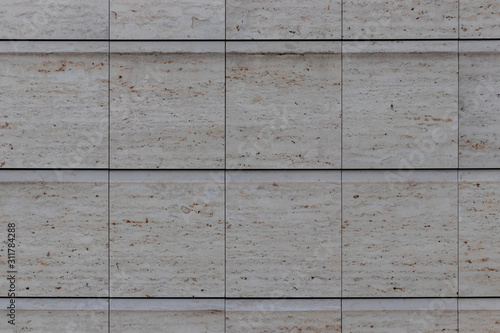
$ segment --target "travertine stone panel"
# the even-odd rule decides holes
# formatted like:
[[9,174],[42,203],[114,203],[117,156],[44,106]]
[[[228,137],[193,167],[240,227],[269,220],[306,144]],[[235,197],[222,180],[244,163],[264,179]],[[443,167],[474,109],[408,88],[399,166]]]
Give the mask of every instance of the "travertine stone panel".
[[286,332],[306,332],[327,333],[341,332],[341,321],[340,300],[332,300],[318,299],[314,300],[298,299],[292,300],[228,300],[226,307],[226,333],[263,333]]
[[460,0],[460,38],[500,38],[500,2],[488,0]]
[[227,47],[227,160],[228,168],[257,168],[270,169],[287,168],[291,169],[312,168],[340,168],[341,132],[341,67],[340,42],[228,42]]
[[341,37],[341,0],[319,0],[313,1],[289,0],[252,1],[238,0],[227,0],[227,37],[231,39],[337,39]]
[[500,299],[484,299],[478,298],[476,299],[459,299],[459,324],[460,332],[473,333],[493,333],[500,332]]
[[[16,296],[77,297],[100,297],[107,296],[108,283],[107,232],[107,171],[22,171],[2,170],[0,174],[0,219],[2,239],[7,240],[8,223],[15,223],[16,279]],[[0,248],[0,259],[7,271],[7,245]],[[6,296],[9,289],[9,281],[3,277],[0,283],[2,296]]]
[[138,0],[110,0],[110,34],[112,39],[223,39],[225,34],[225,0],[152,0],[148,1]]
[[20,0],[16,1],[6,0],[0,0],[0,39],[108,39],[108,0],[48,0],[44,1],[38,0]]
[[343,327],[342,332],[347,333],[407,333],[426,332],[424,333],[458,332],[457,323],[457,299],[359,299],[355,300],[342,300],[342,311]]
[[457,42],[407,42],[345,42],[343,50],[343,167],[359,169],[368,168],[456,168],[458,163],[458,65]]
[[349,39],[385,39],[457,38],[458,34],[458,0],[432,0],[412,1],[390,0],[345,0],[343,4],[343,37]]
[[6,307],[10,306],[10,299],[0,299],[2,320],[0,322],[0,331],[4,333],[19,333],[30,332],[34,333],[47,332],[96,333],[104,333],[108,332],[108,305],[107,300],[99,299],[74,299],[46,298],[42,299],[15,299],[15,326],[7,322],[12,319],[7,315],[11,311]]
[[108,89],[107,43],[101,42],[0,42],[0,167],[9,168],[102,168],[107,167],[108,159]]
[[224,189],[222,172],[181,171],[147,171],[143,172],[115,171],[111,174],[110,194],[111,248],[111,296],[123,297],[224,297]]
[[166,43],[156,42],[144,43],[130,42],[118,43],[111,43],[111,166],[118,169],[153,168],[167,169],[220,168],[224,165],[224,42],[170,42]]
[[227,172],[227,202],[226,253],[227,295],[232,297],[340,297],[340,173],[336,171],[318,171],[313,173],[301,171],[268,171],[248,171],[244,172]]
[[342,188],[343,217],[343,297],[420,297],[457,296],[457,210],[457,171],[396,171],[392,172],[370,171],[344,171]]
[[477,171],[460,172],[459,194],[460,202],[459,220],[460,230],[460,265],[459,288],[460,296],[500,296],[500,250],[499,246],[500,232],[500,171],[487,170]]
[[460,167],[469,168],[500,168],[500,66],[500,41],[460,41],[460,142]]
[[190,332],[203,333],[209,333],[224,332],[224,300],[206,300],[200,299],[196,300],[182,299],[113,299],[111,301],[110,332],[115,333],[150,332],[179,333]]

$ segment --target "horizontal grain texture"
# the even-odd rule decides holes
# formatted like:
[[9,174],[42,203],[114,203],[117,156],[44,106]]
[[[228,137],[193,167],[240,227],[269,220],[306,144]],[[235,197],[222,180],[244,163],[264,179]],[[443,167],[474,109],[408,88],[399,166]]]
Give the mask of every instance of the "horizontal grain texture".
[[127,182],[123,180],[111,182],[110,188],[111,250],[111,295],[119,297],[222,297],[224,293],[224,202],[223,183],[217,180],[203,182],[181,181],[160,181],[163,172],[159,172],[157,182]]
[[245,169],[260,168],[269,169],[336,168],[340,167],[341,73],[341,63],[340,54],[320,53],[301,54],[297,49],[291,53],[281,54],[277,53],[261,54],[256,51],[249,53],[227,53],[227,162],[228,168],[241,168]]
[[340,304],[335,304],[339,301],[325,300],[298,300],[228,300],[226,304],[226,332],[231,333],[241,333],[245,332],[254,333],[291,332],[309,332],[326,333],[341,332],[341,319]]
[[410,169],[429,168],[457,168],[458,124],[458,58],[456,52],[428,53],[398,53],[397,49],[393,52],[371,54],[370,46],[366,45],[366,53],[351,53],[343,56],[343,167],[359,169],[396,168]]
[[460,38],[500,38],[500,3],[496,1],[484,0],[460,0]]
[[[457,181],[442,181],[424,182],[420,181],[394,182],[389,179],[385,181],[372,182],[350,180],[343,182],[342,200],[343,204],[343,289],[345,297],[412,297],[455,296],[457,292]],[[352,173],[351,178],[355,178],[357,171],[343,173]]]
[[413,1],[391,0],[345,0],[343,4],[343,30],[344,38],[351,39],[397,39],[414,38],[418,39],[443,38],[458,38],[458,0],[431,0]]
[[71,53],[32,53],[0,54],[0,102],[2,110],[0,121],[0,167],[7,168],[103,168],[108,166],[108,73],[107,54],[97,52]]
[[476,171],[469,172],[460,172],[461,180],[459,184],[459,194],[460,248],[460,258],[459,285],[460,296],[500,296],[500,250],[497,245],[500,234],[500,172],[496,171],[488,171],[484,173]]
[[224,0],[153,0],[146,2],[139,0],[112,0],[110,4],[110,34],[112,39],[224,39],[225,16]]
[[237,172],[228,173],[226,194],[227,202],[226,253],[227,293],[229,297],[340,297],[340,186],[339,182],[325,181],[257,181],[239,180]]
[[123,169],[148,168],[172,169],[221,168],[224,164],[224,146],[225,142],[224,119],[224,53],[157,53],[117,53],[111,55],[111,168]]
[[341,0],[318,0],[314,1],[292,0],[251,1],[239,0],[228,0],[226,8],[227,12],[227,22],[226,26],[227,38],[232,39],[338,39],[341,35]]
[[[34,296],[57,297],[65,296],[82,297],[102,297],[107,295],[108,283],[107,238],[107,186],[105,172],[98,182],[97,179],[75,182],[65,180],[64,172],[62,172],[60,181],[55,180],[25,181],[2,181],[0,188],[0,204],[2,208],[0,215],[3,239],[7,239],[7,225],[15,222],[17,268],[19,272],[16,282],[17,296]],[[6,266],[7,247],[0,248],[1,260]],[[7,280],[3,279],[1,283],[4,297],[8,291]]]
[[16,1],[0,0],[0,39],[108,39],[108,1],[104,0],[60,0],[40,1],[22,0]]
[[461,168],[500,168],[500,137],[499,133],[500,123],[500,70],[497,65],[500,61],[500,50],[498,42],[460,42],[460,49],[464,48],[460,55],[460,153],[459,158]]
[[128,333],[142,331],[151,332],[155,331],[168,333],[191,332],[203,333],[224,332],[224,300],[188,300],[175,299],[171,300],[163,299],[145,299],[141,300],[123,299],[111,300],[110,326],[111,332],[119,332]]

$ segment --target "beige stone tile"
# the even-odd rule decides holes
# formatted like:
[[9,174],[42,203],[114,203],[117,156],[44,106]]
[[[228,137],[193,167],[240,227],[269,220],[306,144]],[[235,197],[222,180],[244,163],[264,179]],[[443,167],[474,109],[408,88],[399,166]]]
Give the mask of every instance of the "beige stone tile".
[[500,168],[500,135],[498,134],[500,126],[500,69],[498,65],[500,61],[500,41],[460,41],[460,48],[460,137],[460,167],[469,168]]
[[139,43],[111,43],[111,166],[118,169],[151,168],[169,169],[210,168],[222,168],[224,164],[224,43],[197,42]]
[[228,38],[233,39],[337,39],[341,37],[341,0],[318,0],[313,2],[297,0],[246,1],[242,0],[227,0],[227,22],[226,29]]
[[108,39],[108,0],[56,0],[44,1],[20,0],[16,1],[0,0],[0,39]]
[[458,161],[457,153],[458,137],[458,59],[456,42],[443,42],[431,41],[423,42],[344,42],[343,70],[343,167],[356,169],[373,168],[417,169],[422,168],[456,168]]
[[409,333],[424,332],[428,333],[453,332],[458,332],[457,325],[457,299],[357,299],[355,300],[343,300],[342,307],[342,317],[343,327],[342,332],[347,333]]
[[10,299],[0,299],[2,320],[0,322],[0,331],[4,333],[12,333],[31,332],[35,333],[46,332],[96,333],[104,333],[108,332],[108,307],[107,300],[99,299],[74,299],[46,298],[42,299],[16,299],[14,304],[15,308],[15,326],[7,322],[13,319],[9,316],[11,310],[6,307],[11,306]]
[[151,0],[146,2],[141,0],[110,0],[110,34],[112,39],[223,39],[225,26],[225,0]]
[[227,173],[226,204],[227,210],[226,251],[227,296],[232,297],[340,297],[340,173],[336,171],[318,171],[313,173],[301,171],[273,172],[248,171]]
[[460,0],[460,38],[500,38],[500,3],[496,1],[482,0]]
[[455,171],[396,171],[392,172],[366,171],[344,171],[342,188],[343,218],[343,297],[422,297],[457,296],[457,209],[457,175]]
[[458,38],[458,0],[425,0],[421,1],[379,0],[345,0],[343,4],[343,30],[344,38],[351,39],[387,39]]
[[459,287],[460,296],[500,296],[500,250],[498,246],[500,237],[500,171],[486,170],[476,171],[460,172],[459,195],[460,256]]
[[224,332],[224,300],[216,300],[200,299],[196,300],[182,299],[115,299],[111,301],[110,331],[113,333],[152,332],[175,333],[213,333]]
[[120,297],[224,297],[224,189],[222,172],[181,171],[149,171],[140,172],[116,171],[111,173],[110,195],[111,247],[111,295]]
[[312,168],[340,168],[341,132],[340,126],[341,120],[341,68],[340,43],[332,42],[231,42],[226,45],[228,49],[227,62],[227,168],[261,168],[270,169],[287,168],[291,169]]
[[103,168],[108,166],[108,132],[108,88],[107,42],[0,42],[0,98],[2,114],[0,122],[0,167],[9,168]]
[[326,333],[341,332],[341,321],[340,300],[332,300],[318,299],[314,300],[300,299],[292,300],[227,300],[226,311],[226,333],[262,333],[285,332],[307,332]]
[[[2,209],[0,213],[1,235],[3,240],[7,240],[9,223],[15,223],[15,254],[16,296],[75,297],[100,297],[107,296],[108,283],[107,232],[107,171],[23,171],[1,170],[0,175],[0,205]],[[0,249],[0,262],[7,269],[8,260],[7,241]],[[8,280],[4,278],[0,282],[2,296],[7,296],[10,285]]]
[[459,299],[459,326],[460,332],[471,333],[495,333],[500,331],[500,299],[485,299],[477,298],[475,299]]

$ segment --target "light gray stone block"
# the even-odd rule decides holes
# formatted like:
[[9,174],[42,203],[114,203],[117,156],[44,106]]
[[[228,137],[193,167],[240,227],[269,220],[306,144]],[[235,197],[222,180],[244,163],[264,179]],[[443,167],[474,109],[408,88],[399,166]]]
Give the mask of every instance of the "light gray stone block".
[[500,250],[498,243],[500,236],[500,171],[494,170],[460,172],[459,194],[460,204],[459,218],[460,232],[460,265],[459,288],[460,296],[500,296]]
[[392,39],[458,38],[458,0],[426,0],[420,1],[380,0],[345,0],[343,4],[343,37],[349,39]]
[[108,70],[107,57],[108,45],[104,42],[0,42],[0,108],[1,112],[0,125],[0,167],[9,168],[105,168],[108,164]]
[[103,299],[73,299],[51,298],[45,298],[41,299],[15,299],[15,325],[8,324],[9,317],[7,316],[8,312],[7,307],[10,306],[10,299],[0,299],[2,320],[0,322],[0,331],[6,333],[13,333],[30,332],[34,333],[45,332],[97,333],[104,333],[108,332],[108,301]]
[[500,61],[500,41],[460,41],[460,123],[460,152],[459,159],[461,168],[500,168],[500,69],[498,65]]
[[227,47],[227,164],[228,168],[247,169],[256,168],[269,169],[340,168],[341,132],[341,67],[340,42],[228,42]]
[[312,1],[290,0],[251,1],[239,0],[228,0],[226,5],[227,11],[227,22],[226,26],[227,38],[232,39],[339,39],[341,35],[341,0],[320,0]]
[[108,0],[20,0],[18,1],[0,0],[0,39],[108,39]]
[[444,332],[449,333],[454,332],[458,332],[457,321],[457,299],[358,299],[354,300],[342,300],[342,314],[343,332],[354,333],[412,333],[416,332],[437,333]]
[[151,0],[146,2],[141,0],[111,0],[110,5],[110,34],[112,39],[223,39],[225,34],[225,0]]
[[344,171],[342,188],[343,238],[343,297],[420,297],[457,296],[457,227],[457,175],[455,171],[396,171],[392,172],[368,171]]
[[262,333],[285,332],[309,332],[326,333],[341,332],[341,321],[340,300],[332,300],[318,299],[314,300],[300,299],[292,300],[227,300],[226,311],[226,333]]
[[226,257],[227,293],[228,297],[340,297],[340,173],[336,171],[303,172],[303,171],[272,172],[248,171],[246,172],[228,172],[227,177],[227,198]]
[[359,169],[393,168],[401,169],[436,168],[456,168],[458,163],[458,59],[456,42],[407,42],[345,42],[343,50],[343,168]]
[[[1,236],[3,240],[7,240],[8,223],[15,223],[16,265],[17,276],[16,281],[17,296],[72,297],[107,297],[108,284],[107,227],[107,171],[23,171],[1,170],[0,175]],[[2,296],[6,296],[9,289],[9,281],[4,278],[0,282]],[[1,246],[0,251],[1,257],[7,269],[7,246]]]
[[459,324],[460,332],[475,333],[494,333],[500,331],[500,299],[485,299],[477,298],[475,299],[459,299]]
[[224,297],[224,187],[223,172],[180,171],[155,171],[145,172],[115,171],[111,173],[110,196],[110,216],[111,295],[119,297]]
[[200,333],[209,333],[224,332],[224,300],[196,299],[198,300],[182,299],[111,299],[110,328],[111,333],[153,332],[176,333],[189,333],[193,332]]
[[149,43],[127,42],[125,43],[111,43],[111,167],[119,169],[157,169],[223,168],[224,164],[224,83],[224,44],[220,42],[170,42],[166,43],[154,42]]
[[500,38],[500,4],[498,1],[482,0],[460,0],[460,38]]

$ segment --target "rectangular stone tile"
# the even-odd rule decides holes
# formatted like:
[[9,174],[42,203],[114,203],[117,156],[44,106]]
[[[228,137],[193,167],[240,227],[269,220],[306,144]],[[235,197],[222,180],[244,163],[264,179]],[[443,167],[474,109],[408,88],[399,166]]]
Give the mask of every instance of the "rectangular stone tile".
[[227,38],[234,39],[339,39],[341,35],[341,0],[318,0],[314,1],[288,0],[255,1],[235,0],[227,0],[227,22],[226,26]]
[[344,171],[342,180],[343,224],[343,297],[420,297],[457,296],[457,227],[457,171],[396,171],[392,172],[370,171]]
[[422,42],[345,42],[343,50],[343,167],[356,169],[371,168],[456,168],[458,163],[457,149],[458,141],[458,58],[456,42],[442,42],[432,41]]
[[[108,301],[103,299],[69,299],[55,298],[33,299],[16,299],[13,304],[14,308],[8,309],[12,306],[9,299],[0,299],[2,320],[0,322],[0,331],[4,333],[37,332],[35,333],[46,332],[96,333],[104,333],[108,332]],[[8,323],[14,318],[15,325]]]
[[226,333],[262,333],[285,332],[307,332],[326,333],[341,332],[341,321],[340,300],[334,300],[318,299],[314,300],[298,299],[292,300],[227,300],[226,311]]
[[458,38],[458,0],[435,0],[413,1],[385,0],[344,0],[343,5],[343,37],[349,39],[399,39]]
[[[6,274],[11,275],[7,270],[15,271],[15,281],[10,281],[5,278],[0,279],[1,296],[7,296],[12,282],[16,285],[16,296],[75,297],[107,297],[108,281],[108,269],[107,246],[108,233],[107,192],[107,171],[24,171],[0,170],[0,213],[1,235],[4,245],[0,249],[0,262],[4,264]],[[9,257],[8,248],[14,249],[15,258]],[[7,246],[7,238],[12,239],[15,246]],[[10,229],[14,223],[15,230]]]
[[220,42],[129,42],[111,44],[111,168],[140,169],[220,168],[224,166],[224,43]]
[[0,167],[9,168],[102,168],[107,167],[108,159],[108,91],[107,42],[0,42],[0,96],[2,115],[0,119]]
[[459,326],[460,332],[471,333],[491,333],[500,332],[500,299],[484,299],[479,298],[475,299],[458,299],[459,311]]
[[110,213],[111,229],[110,233],[111,269],[111,295],[120,297],[224,297],[224,195],[223,172],[179,171],[147,171],[141,172],[115,171],[110,174]]
[[343,327],[342,332],[347,333],[407,333],[424,332],[429,333],[454,332],[458,332],[457,323],[457,299],[355,299],[342,301],[342,311]]
[[460,38],[500,38],[500,2],[487,0],[460,0]]
[[223,39],[225,34],[225,0],[151,0],[146,2],[141,0],[110,0],[110,34],[112,39]]
[[229,42],[227,58],[227,168],[296,169],[307,168],[340,168],[341,132],[341,59],[339,42]]
[[224,300],[196,299],[198,300],[182,299],[111,299],[110,332],[114,333],[151,332],[176,333],[211,333],[224,332]]
[[460,296],[500,296],[500,250],[499,246],[500,232],[500,170],[486,170],[476,171],[460,172],[459,196],[460,253],[459,288]]
[[226,254],[227,296],[233,297],[340,297],[341,244],[340,231],[340,171],[317,171],[313,172],[295,171],[248,171],[244,172],[227,172],[226,200]]
[[460,167],[469,168],[500,168],[500,137],[499,133],[500,125],[500,66],[500,41],[460,41],[460,130],[460,156]]
[[0,39],[108,39],[108,0],[52,0],[48,1],[34,0],[20,0],[16,1],[2,0],[0,3]]

